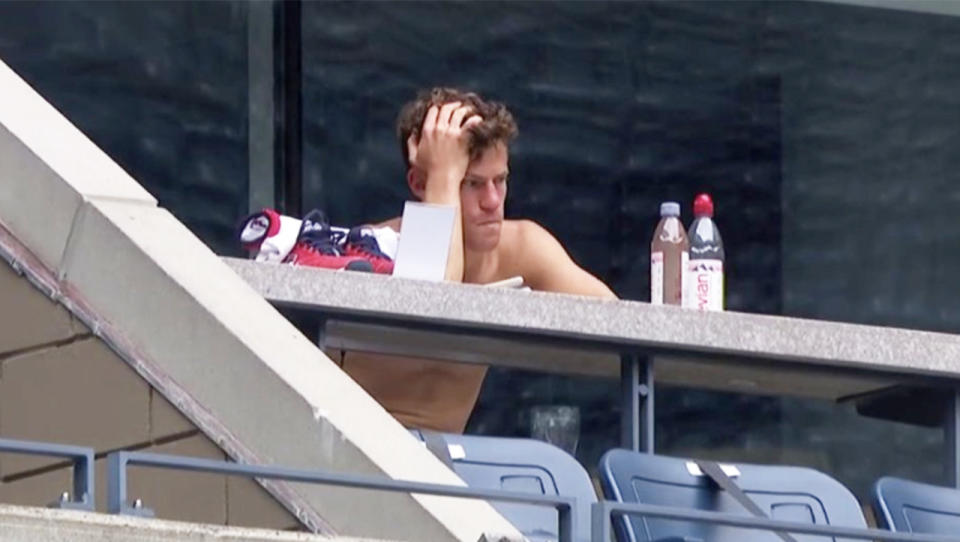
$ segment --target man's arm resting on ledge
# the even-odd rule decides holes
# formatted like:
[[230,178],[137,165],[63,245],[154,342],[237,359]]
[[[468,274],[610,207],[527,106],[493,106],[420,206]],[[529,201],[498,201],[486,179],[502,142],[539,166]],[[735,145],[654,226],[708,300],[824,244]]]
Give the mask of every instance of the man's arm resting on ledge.
[[522,271],[526,284],[536,290],[591,296],[613,299],[618,298],[609,287],[597,278],[576,264],[556,238],[540,225],[528,220],[519,222],[519,243],[517,255],[524,262]]

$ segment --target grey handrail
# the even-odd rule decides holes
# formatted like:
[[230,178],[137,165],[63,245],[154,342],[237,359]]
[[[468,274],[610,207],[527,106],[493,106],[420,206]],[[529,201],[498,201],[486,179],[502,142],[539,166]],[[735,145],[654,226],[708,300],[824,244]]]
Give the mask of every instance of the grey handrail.
[[[577,500],[570,497],[532,494],[378,478],[370,476],[310,471],[280,467],[243,464],[191,457],[141,452],[117,451],[107,456],[108,480],[108,511],[115,514],[152,515],[150,509],[128,506],[127,501],[127,469],[130,465],[225,474],[256,478],[280,479],[297,482],[318,483],[365,489],[372,489],[444,496],[471,498],[549,506],[558,511],[559,542],[572,542],[576,519],[573,510]],[[592,504],[592,542],[606,542],[612,538],[612,515],[642,515],[669,519],[705,522],[742,528],[869,540],[880,540],[894,542],[960,542],[960,537],[910,533],[897,533],[883,530],[809,524],[691,509],[644,504],[604,501]],[[68,458],[74,461],[74,499],[53,504],[61,507],[88,510],[94,510],[94,483],[93,468],[95,456],[92,448],[51,443],[0,438],[0,451],[14,453]]]
[[591,537],[593,542],[606,542],[611,539],[612,530],[611,521],[612,515],[642,515],[660,518],[712,523],[729,526],[771,531],[783,531],[795,534],[808,534],[864,540],[879,540],[895,542],[959,542],[960,538],[936,535],[908,533],[897,533],[886,530],[820,525],[736,515],[710,511],[645,504],[602,501],[592,504],[592,533]]
[[95,486],[93,469],[95,457],[93,448],[44,442],[15,439],[0,438],[0,451],[12,453],[67,458],[73,460],[73,485],[72,500],[62,498],[50,505],[54,507],[87,510],[94,510],[95,504]]
[[245,464],[183,456],[140,452],[118,451],[109,454],[107,458],[108,480],[107,504],[109,513],[152,516],[152,511],[141,506],[130,506],[127,501],[127,467],[131,465],[242,476],[250,478],[280,479],[289,481],[326,484],[365,489],[372,489],[444,496],[471,498],[549,506],[557,510],[559,526],[558,533],[559,542],[572,542],[575,529],[574,498],[562,496],[545,495],[397,480],[360,475],[310,471],[281,467]]

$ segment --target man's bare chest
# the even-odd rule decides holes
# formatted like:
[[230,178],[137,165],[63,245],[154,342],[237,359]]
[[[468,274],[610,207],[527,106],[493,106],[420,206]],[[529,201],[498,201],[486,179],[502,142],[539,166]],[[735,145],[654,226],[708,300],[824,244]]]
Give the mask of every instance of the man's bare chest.
[[464,278],[463,282],[474,284],[488,284],[516,277],[524,277],[524,272],[521,263],[507,254],[501,254],[496,264],[471,272],[465,272]]

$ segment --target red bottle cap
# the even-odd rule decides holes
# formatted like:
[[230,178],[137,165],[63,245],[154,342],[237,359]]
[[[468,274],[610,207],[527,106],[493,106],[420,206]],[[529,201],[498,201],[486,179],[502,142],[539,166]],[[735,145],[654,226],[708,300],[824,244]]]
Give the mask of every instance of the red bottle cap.
[[700,216],[712,217],[714,212],[714,208],[712,200],[709,195],[704,193],[697,196],[696,197],[693,204],[693,212],[695,217],[702,217]]

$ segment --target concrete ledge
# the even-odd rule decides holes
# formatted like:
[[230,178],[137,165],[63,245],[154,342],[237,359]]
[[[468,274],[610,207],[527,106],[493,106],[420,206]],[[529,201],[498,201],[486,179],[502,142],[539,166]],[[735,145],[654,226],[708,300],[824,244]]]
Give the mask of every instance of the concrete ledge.
[[68,540],[72,542],[373,542],[373,539],[363,539],[343,537],[331,537],[299,533],[178,522],[54,509],[0,505],[0,542],[43,542],[55,540]]
[[589,347],[616,345],[652,353],[679,352],[715,358],[755,362],[780,362],[798,367],[805,365],[903,374],[960,378],[960,335],[735,312],[702,312],[625,300],[607,300],[544,292],[526,292],[464,284],[427,282],[372,274],[346,272],[225,258],[230,267],[267,299],[280,305],[310,308],[330,314],[373,317],[381,321],[408,322],[485,330],[507,336],[532,332],[556,339],[556,345]]

